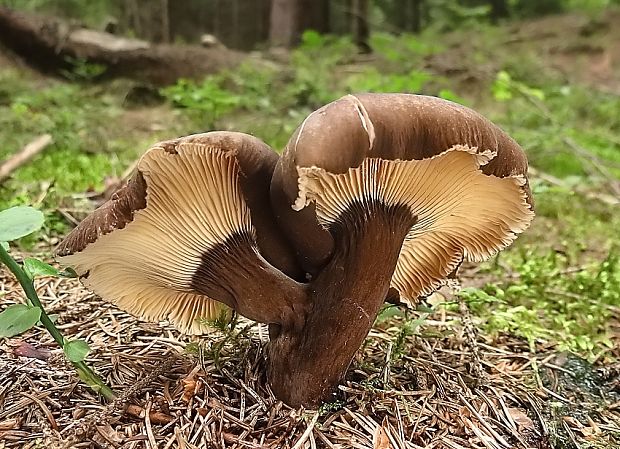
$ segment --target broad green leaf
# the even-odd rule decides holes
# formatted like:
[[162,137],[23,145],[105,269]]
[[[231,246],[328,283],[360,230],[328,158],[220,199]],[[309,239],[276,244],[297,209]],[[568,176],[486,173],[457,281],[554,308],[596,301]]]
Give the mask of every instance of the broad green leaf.
[[44,222],[44,217],[43,213],[29,206],[19,206],[0,211],[0,241],[6,242],[16,240],[40,229]]
[[408,323],[409,328],[411,333],[416,333],[416,331],[425,321],[428,315],[429,314],[425,314],[419,318],[412,320]]
[[8,242],[6,242],[2,241],[1,243],[0,241],[0,246],[6,251],[8,252],[9,250],[9,246]]
[[24,260],[23,266],[24,270],[28,276],[32,279],[36,277],[47,276],[54,276],[58,275],[59,271],[52,266],[39,260],[32,258],[28,258]]
[[84,360],[90,351],[89,345],[83,340],[73,340],[65,343],[63,348],[64,352],[68,359],[72,362],[80,362]]
[[38,322],[41,315],[41,309],[23,304],[17,304],[7,307],[0,315],[0,337],[11,337],[24,332],[31,328]]

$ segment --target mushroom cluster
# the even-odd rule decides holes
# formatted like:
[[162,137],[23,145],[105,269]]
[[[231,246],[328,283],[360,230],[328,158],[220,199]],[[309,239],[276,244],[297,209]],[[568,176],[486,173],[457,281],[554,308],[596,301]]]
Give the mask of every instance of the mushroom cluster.
[[399,94],[364,94],[344,97],[311,113],[292,135],[281,157],[253,136],[230,132],[210,132],[159,143],[145,153],[128,183],[69,234],[56,251],[62,263],[73,266],[87,288],[136,316],[153,321],[168,320],[184,332],[198,334],[208,331],[208,321],[232,311],[269,326],[267,377],[275,396],[292,406],[314,406],[331,398],[387,297],[413,307],[421,297],[443,285],[463,261],[483,261],[511,243],[529,225],[533,217],[525,156],[519,145],[496,126],[470,109],[433,97]]

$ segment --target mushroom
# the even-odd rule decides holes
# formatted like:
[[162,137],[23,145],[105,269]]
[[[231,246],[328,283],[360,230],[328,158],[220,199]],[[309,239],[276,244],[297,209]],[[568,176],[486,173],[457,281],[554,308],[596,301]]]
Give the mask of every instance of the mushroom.
[[355,353],[367,335],[386,297],[396,293],[405,304],[414,305],[419,297],[436,290],[463,261],[483,261],[508,245],[527,228],[533,217],[530,191],[526,180],[527,160],[519,146],[496,126],[472,110],[438,98],[400,94],[365,94],[344,97],[312,113],[299,127],[290,140],[275,170],[271,188],[272,200],[279,224],[295,249],[302,267],[311,274],[311,308],[301,332],[284,330],[270,343],[269,378],[275,394],[293,405],[327,399],[344,375]]
[[258,139],[238,133],[214,132],[158,143],[142,157],[133,176],[125,186],[70,233],[57,250],[60,262],[72,266],[89,289],[134,315],[152,321],[168,319],[181,330],[192,333],[204,333],[208,328],[208,322],[233,309],[251,319],[276,325],[300,320],[305,296],[304,286],[285,274],[299,275],[299,269],[287,245],[278,235],[269,204],[268,191],[272,170],[279,156]]
[[267,377],[275,396],[292,406],[313,406],[330,399],[374,322],[384,300],[388,297],[412,305],[450,278],[463,260],[482,261],[511,243],[528,226],[533,217],[530,192],[526,178],[527,162],[521,147],[496,126],[472,110],[437,98],[399,94],[348,95],[310,114],[294,133],[280,158],[258,139],[238,133],[206,133],[157,144],[140,159],[133,179],[108,202],[81,223],[57,250],[64,263],[73,265],[87,287],[131,313],[149,320],[168,319],[185,332],[204,333],[205,321],[231,308],[244,316],[270,325],[270,340],[267,350]]

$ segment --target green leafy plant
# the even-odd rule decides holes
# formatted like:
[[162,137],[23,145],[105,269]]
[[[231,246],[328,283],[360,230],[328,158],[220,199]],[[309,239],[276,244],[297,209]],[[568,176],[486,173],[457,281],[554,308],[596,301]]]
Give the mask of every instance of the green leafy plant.
[[498,72],[491,86],[491,93],[496,101],[504,107],[505,114],[493,118],[507,129],[510,133],[528,152],[530,163],[538,169],[557,177],[565,178],[573,184],[585,184],[596,185],[602,183],[611,183],[610,179],[620,177],[620,144],[616,136],[620,128],[620,117],[616,112],[620,107],[620,98],[578,86],[558,85],[557,84],[534,86],[516,78],[513,74],[503,70]]
[[519,94],[536,98],[542,101],[546,98],[544,92],[540,89],[533,88],[523,83],[513,79],[509,73],[505,71],[499,71],[496,76],[496,78],[492,86],[492,92],[495,99],[499,101],[507,101],[513,99],[515,95]]
[[222,366],[221,361],[221,355],[226,347],[240,348],[244,344],[240,344],[240,338],[247,334],[253,324],[247,325],[240,329],[238,328],[239,320],[239,316],[233,313],[232,316],[229,310],[222,310],[215,319],[200,321],[215,330],[219,331],[220,338],[214,339],[210,341],[205,351],[219,369]]
[[[26,74],[2,69],[0,73],[0,139],[3,143],[0,149],[0,160],[5,160],[15,154],[36,136],[47,132],[53,136],[52,144],[27,164],[22,166],[0,185],[0,210],[29,202],[43,205],[45,209],[56,210],[60,204],[65,207],[76,206],[68,199],[71,193],[102,189],[105,175],[118,174],[136,157],[138,147],[135,137],[124,134],[121,126],[111,125],[119,117],[122,99],[115,97],[115,92],[103,90],[98,86],[87,86],[48,80],[44,83],[38,84]],[[45,223],[46,229],[66,220],[52,221],[49,214]]]
[[286,96],[298,106],[307,106],[314,108],[333,100],[342,94],[338,88],[338,66],[352,60],[357,51],[356,47],[348,37],[325,36],[313,31],[307,31],[303,33],[301,45],[291,53],[291,62],[293,69],[292,79],[285,91]]
[[232,95],[239,97],[239,106],[249,111],[253,111],[270,112],[274,110],[274,93],[273,84],[277,78],[278,70],[274,67],[261,65],[254,62],[246,62],[241,64],[233,70],[223,73],[222,78],[222,85],[230,91]]
[[468,105],[468,101],[464,98],[460,96],[453,91],[449,89],[440,89],[437,96],[440,98],[444,99],[467,106]]
[[230,112],[242,104],[242,97],[227,89],[222,86],[222,76],[208,76],[199,84],[193,81],[184,79],[179,80],[176,84],[162,89],[162,94],[172,102],[176,107],[185,108],[191,113],[195,122],[201,123],[202,127],[209,129],[215,128],[218,120],[225,114]]
[[71,275],[71,272],[60,272],[55,268],[39,260],[31,258],[26,259],[21,266],[10,254],[8,242],[19,239],[40,229],[44,221],[44,217],[41,212],[31,207],[23,206],[18,206],[0,212],[0,260],[13,274],[18,280],[26,295],[26,304],[13,304],[0,313],[0,337],[11,337],[22,333],[32,328],[40,322],[64,351],[66,357],[76,369],[80,378],[92,389],[110,400],[115,398],[114,392],[83,362],[91,349],[84,340],[69,340],[63,336],[43,307],[34,286],[34,279],[38,276],[63,275]]
[[62,70],[61,73],[68,79],[74,81],[92,81],[104,74],[107,69],[107,66],[100,64],[88,62],[88,61],[82,58],[72,58],[68,57],[66,60],[72,68],[66,70]]
[[353,92],[391,92],[414,93],[420,93],[425,84],[432,78],[431,75],[423,71],[413,70],[405,74],[383,74],[373,67],[353,76],[348,81],[349,89]]
[[370,38],[370,44],[376,54],[385,59],[387,67],[391,71],[406,72],[420,67],[425,57],[442,51],[442,48],[437,39],[429,39],[421,38],[419,35],[409,34],[396,35],[388,33],[377,32],[372,34]]
[[428,313],[421,313],[418,318],[406,320],[400,328],[398,333],[393,341],[392,360],[396,360],[402,357],[406,352],[406,346],[408,337],[418,334],[418,329],[422,326],[430,314]]
[[470,6],[461,4],[463,2],[456,2],[449,0],[436,0],[429,9],[428,13],[431,19],[431,26],[435,27],[441,30],[446,30],[453,29],[460,26],[475,26],[489,20],[491,10],[490,5],[486,4]]
[[422,303],[416,307],[416,315],[410,316],[409,311],[392,305],[387,306],[379,313],[375,324],[380,325],[390,325],[397,322],[399,324],[393,328],[396,332],[392,342],[391,360],[397,360],[406,354],[410,336],[420,335],[420,330],[429,316],[435,311],[426,304]]

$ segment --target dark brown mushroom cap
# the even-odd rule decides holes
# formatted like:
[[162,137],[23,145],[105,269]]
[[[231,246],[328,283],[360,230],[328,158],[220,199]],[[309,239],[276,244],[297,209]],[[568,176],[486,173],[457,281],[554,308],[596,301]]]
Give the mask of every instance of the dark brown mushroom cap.
[[[500,244],[486,250],[458,250],[462,245],[454,235],[444,249],[426,247],[427,257],[445,260],[441,273],[423,275],[409,291],[422,293],[428,290],[423,284],[430,282],[435,288],[439,277],[444,277],[457,266],[462,258],[481,259],[507,245],[531,220],[531,199],[526,177],[527,161],[522,149],[499,128],[474,111],[451,102],[432,97],[401,94],[364,94],[355,96],[348,95],[312,113],[299,127],[290,140],[275,170],[271,188],[272,198],[280,225],[295,247],[303,268],[314,275],[329,260],[335,244],[327,226],[342,210],[331,206],[348,195],[345,191],[356,182],[376,183],[380,173],[390,173],[405,182],[412,176],[427,176],[438,196],[443,195],[441,183],[434,180],[458,176],[468,170],[471,179],[466,182],[493,181],[484,188],[495,189],[500,185],[515,192],[512,214],[523,213],[522,217],[511,216],[495,219],[490,211],[480,209],[480,226],[485,226],[485,220],[490,222],[489,233],[499,226],[506,235],[497,235]],[[319,197],[333,188],[340,192],[317,212],[316,207],[322,201]],[[431,208],[427,205],[417,204],[415,198],[399,199],[394,195],[394,201],[409,203],[416,215],[415,207]],[[481,198],[490,207],[500,207],[503,200],[497,195],[495,199]],[[407,238],[412,242],[422,228],[418,226]],[[348,177],[345,186],[332,175]],[[474,172],[490,175],[475,180]],[[504,180],[504,184],[493,185],[494,180]],[[417,167],[406,161],[420,161]],[[418,239],[416,245],[429,243]],[[383,196],[387,187],[379,187]],[[429,172],[419,171],[425,166]],[[436,218],[426,217],[427,222]],[[366,196],[375,194],[367,191]]]
[[[296,269],[290,252],[277,235],[269,210],[268,185],[277,157],[264,143],[250,136],[236,133],[217,132],[191,136],[157,144],[142,157],[131,180],[105,204],[88,217],[62,242],[57,251],[61,263],[73,266],[88,288],[133,314],[151,320],[168,319],[185,332],[202,333],[207,327],[204,320],[214,319],[227,309],[219,300],[237,309],[235,275],[229,270],[246,259],[251,267],[242,276],[249,277],[255,267],[258,271],[271,269],[259,254],[254,218],[264,230],[262,241],[266,252],[275,262],[292,271]],[[260,305],[250,303],[242,305],[256,319],[271,320],[268,311],[263,312]],[[276,269],[275,282],[288,283],[287,278]]]
[[320,167],[332,173],[345,173],[349,168],[359,166],[366,157],[393,160],[419,160],[437,155],[456,145],[476,148],[478,152],[492,151],[497,154],[483,169],[484,173],[500,177],[527,174],[527,160],[523,151],[518,144],[497,126],[475,111],[452,102],[434,97],[405,94],[362,94],[348,95],[321,108],[309,115],[297,129],[289,141],[277,167],[284,172],[287,190],[296,191],[296,167]]

